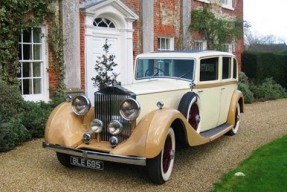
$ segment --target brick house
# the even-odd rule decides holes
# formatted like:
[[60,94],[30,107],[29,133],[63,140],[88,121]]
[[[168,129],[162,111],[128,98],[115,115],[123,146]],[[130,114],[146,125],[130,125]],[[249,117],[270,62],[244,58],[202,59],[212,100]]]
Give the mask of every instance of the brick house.
[[[134,57],[140,53],[161,50],[206,49],[206,42],[199,36],[190,32],[189,26],[192,21],[191,15],[191,11],[195,9],[201,8],[205,5],[210,5],[215,12],[233,17],[243,18],[243,0],[64,0],[59,3],[60,14],[62,14],[63,32],[65,41],[64,52],[64,58],[66,66],[66,74],[65,83],[68,89],[82,89],[91,99],[95,88],[91,79],[95,74],[94,68],[97,58],[104,52],[102,47],[106,40],[111,44],[109,52],[116,56],[115,61],[119,65],[115,68],[115,72],[120,73],[118,80],[125,84],[130,83],[132,79]],[[22,93],[25,99],[30,100],[49,100],[49,86],[56,86],[55,77],[53,72],[47,72],[49,65],[53,62],[46,44],[45,37],[49,31],[48,26],[34,27],[29,34],[23,34],[21,44],[25,45],[25,37],[30,36],[35,39],[42,33],[42,40],[37,41],[31,45],[35,47],[41,47],[39,51],[34,52],[39,55],[40,61],[35,56],[35,63],[40,63],[40,67],[35,64],[34,71],[41,74],[37,84],[33,85],[34,89],[29,91],[30,83],[23,83],[27,78],[19,77],[22,82],[22,87],[28,87],[28,89],[22,89]],[[237,57],[240,64],[240,58],[244,48],[243,39],[240,39],[235,42],[226,42],[227,51],[233,52]],[[20,58],[20,62],[25,63],[25,54]],[[32,73],[27,71],[22,64],[22,70],[28,74]]]

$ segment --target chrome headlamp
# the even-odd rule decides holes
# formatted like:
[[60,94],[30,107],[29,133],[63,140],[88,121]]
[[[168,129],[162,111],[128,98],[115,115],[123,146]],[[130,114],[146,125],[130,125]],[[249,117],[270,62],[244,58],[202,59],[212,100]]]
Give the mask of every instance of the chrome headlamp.
[[103,129],[103,122],[101,120],[97,119],[93,119],[90,124],[90,129],[95,133],[100,133]]
[[131,121],[135,120],[139,115],[140,113],[140,106],[138,102],[135,99],[131,98],[127,98],[121,103],[120,108],[120,113],[122,117],[126,120]]
[[121,133],[123,129],[123,125],[118,121],[117,120],[113,120],[109,123],[108,128],[108,130],[111,135],[117,135]]
[[86,115],[90,109],[91,105],[90,101],[87,97],[83,95],[78,95],[80,96],[76,96],[72,101],[72,109],[76,115],[81,116]]

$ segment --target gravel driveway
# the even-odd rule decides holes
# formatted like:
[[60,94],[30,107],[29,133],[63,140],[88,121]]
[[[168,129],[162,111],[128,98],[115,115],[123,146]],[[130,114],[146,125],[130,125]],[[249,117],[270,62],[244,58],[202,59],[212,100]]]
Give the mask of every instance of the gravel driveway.
[[183,192],[190,191],[194,192],[198,191],[203,192],[210,191],[214,182],[218,181],[220,177],[230,169],[234,168],[237,164],[248,156],[252,151],[260,146],[284,135],[287,134],[287,99],[257,103],[245,106],[245,112],[241,117],[241,122],[240,129],[237,135],[233,137],[225,136],[211,143],[198,147],[177,149],[176,154],[175,167],[170,181],[163,185],[159,186],[151,184],[147,176],[143,167],[106,163],[104,171],[98,171],[81,168],[75,168],[71,169],[65,168],[58,163],[54,152],[41,147],[43,139],[34,140],[26,143],[14,150],[7,153],[0,153],[0,192],[13,191],[80,191],[136,191],[163,192],[172,191]]

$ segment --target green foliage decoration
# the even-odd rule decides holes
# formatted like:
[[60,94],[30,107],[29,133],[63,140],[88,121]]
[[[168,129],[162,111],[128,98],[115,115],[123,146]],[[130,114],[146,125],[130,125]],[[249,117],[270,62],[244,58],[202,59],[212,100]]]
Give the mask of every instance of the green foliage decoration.
[[94,81],[94,85],[98,87],[100,89],[102,89],[108,86],[121,84],[116,79],[119,74],[114,73],[113,70],[118,64],[114,62],[115,56],[116,55],[109,54],[109,49],[111,45],[109,44],[108,43],[106,38],[106,41],[104,45],[103,46],[104,53],[100,58],[99,56],[97,62],[96,60],[95,68],[97,75],[91,79]]
[[204,9],[199,9],[192,11],[191,15],[192,21],[189,27],[192,32],[197,32],[201,35],[203,39],[207,41],[207,48],[217,50],[224,50],[224,44],[229,43],[243,36],[243,25],[245,22],[241,19],[235,18],[237,19],[228,18],[222,15],[219,16],[209,10],[208,6],[204,6]]
[[46,19],[52,14],[49,5],[56,0],[18,0],[1,0],[0,3],[0,53],[0,77],[11,84],[15,84],[17,82],[16,79],[17,72],[19,68],[18,53],[18,41],[22,31],[26,28],[40,25]]

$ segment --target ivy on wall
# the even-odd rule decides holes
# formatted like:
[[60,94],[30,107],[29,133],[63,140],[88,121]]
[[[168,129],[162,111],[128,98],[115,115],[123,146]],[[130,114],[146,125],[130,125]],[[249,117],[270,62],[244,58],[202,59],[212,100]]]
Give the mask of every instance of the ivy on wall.
[[17,84],[17,73],[19,70],[18,47],[18,43],[21,32],[27,28],[33,27],[41,25],[45,21],[50,22],[52,27],[52,33],[48,37],[49,46],[53,54],[53,61],[54,59],[53,67],[55,72],[58,77],[58,82],[60,87],[63,86],[64,74],[65,76],[64,69],[63,50],[64,42],[61,30],[60,20],[57,16],[55,4],[58,0],[27,0],[23,1],[11,0],[1,0],[0,3],[0,62],[0,78],[7,82],[11,84]]
[[31,0],[20,1],[12,0],[1,0],[0,3],[0,52],[0,61],[1,75],[2,79],[12,84],[15,83],[17,72],[19,67],[18,56],[18,44],[19,38],[23,29],[34,26],[40,25],[50,14],[49,7],[48,5],[55,0],[37,0],[39,1]]
[[199,9],[192,11],[192,16],[191,14],[192,21],[189,27],[192,32],[196,32],[200,34],[203,39],[207,41],[207,48],[217,50],[224,50],[224,43],[230,43],[234,40],[241,38],[243,35],[243,28],[245,23],[242,19],[234,18],[229,18],[226,16],[221,15],[217,15],[210,10],[206,5],[203,9]]

